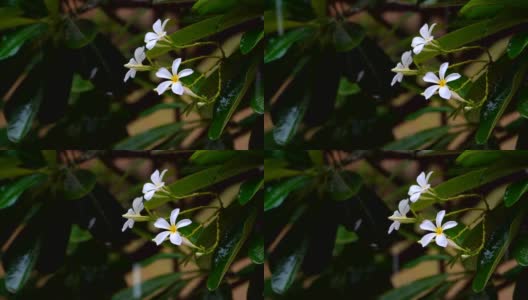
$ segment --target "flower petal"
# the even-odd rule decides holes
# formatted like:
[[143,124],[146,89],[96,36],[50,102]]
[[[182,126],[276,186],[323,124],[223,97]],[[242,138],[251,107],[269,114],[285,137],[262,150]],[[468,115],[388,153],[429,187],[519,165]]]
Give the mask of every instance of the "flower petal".
[[164,31],[167,24],[170,19],[169,18],[165,20],[164,20],[162,24],[161,29]]
[[421,52],[423,49],[425,45],[425,43],[423,44],[419,44],[415,46],[414,45],[413,52],[416,54],[422,53]]
[[171,225],[175,225],[176,220],[179,214],[180,210],[181,209],[177,208],[173,210],[172,211],[170,217],[170,223]]
[[427,72],[423,78],[423,80],[426,82],[438,84],[440,80],[439,79],[433,72]]
[[132,70],[132,69],[128,71],[125,76],[124,81],[125,82],[131,77],[133,78],[132,74],[133,75],[135,75],[135,70]]
[[160,183],[160,174],[159,170],[155,170],[151,175],[150,178],[153,184],[156,185],[159,183]]
[[147,42],[146,41],[146,45],[145,47],[149,50],[153,49],[155,46],[157,42],[157,39],[153,39],[155,40],[151,40]]
[[189,219],[183,219],[177,222],[176,226],[178,229],[181,228],[185,227],[191,224],[193,222]]
[[421,192],[422,190],[423,189],[419,186],[417,185],[413,185],[409,188],[408,195],[410,195]]
[[[147,43],[154,41],[155,43],[158,39],[158,35],[153,32],[147,32],[144,38],[144,42]],[[152,49],[148,47],[147,47],[147,49]]]
[[429,233],[422,237],[422,239],[418,241],[422,246],[423,247],[427,246],[436,235],[435,233]]
[[458,79],[462,76],[458,73],[451,73],[453,74],[449,74],[445,79],[446,82],[450,82]]
[[440,97],[442,97],[444,99],[449,100],[451,97],[451,92],[447,86],[442,86],[444,87],[440,87],[439,92]]
[[413,48],[418,46],[423,45],[421,46],[425,45],[426,41],[421,37],[414,37],[411,44],[411,48],[412,46]]
[[143,202],[143,197],[138,197],[134,199],[132,206],[134,213],[138,214],[142,211],[144,207]]
[[429,87],[423,93],[426,99],[428,99],[432,97],[439,88],[439,85],[433,85]]
[[146,49],[143,47],[139,47],[135,49],[134,53],[134,57],[137,63],[140,64],[145,57],[144,49]]
[[405,216],[410,209],[409,204],[409,200],[407,199],[403,199],[405,200],[401,200],[398,205],[398,209],[402,216]]
[[181,78],[186,77],[194,73],[195,72],[191,69],[188,68],[183,70],[178,73],[178,77]]
[[124,224],[122,228],[122,232],[123,232],[128,228],[133,228],[134,222],[134,220],[130,219],[128,219]]
[[442,64],[439,69],[439,77],[440,79],[444,79],[445,78],[445,74],[448,68],[449,64],[450,63],[446,62]]
[[420,228],[424,230],[436,232],[436,228],[433,223],[429,220],[425,220],[420,224]]
[[409,67],[410,64],[412,64],[412,51],[407,51],[402,54],[401,61],[404,67]]
[[394,221],[390,226],[388,232],[388,234],[392,234],[391,233],[395,228],[396,230],[396,224],[400,222]]
[[445,248],[447,246],[448,242],[446,237],[445,234],[439,234],[441,235],[437,235],[435,240],[437,245]]
[[172,89],[173,93],[182,96],[184,92],[183,85],[178,81],[172,85]]
[[156,190],[156,186],[154,184],[150,183],[145,183],[143,187],[142,193],[146,193],[152,191],[152,190]]
[[170,231],[164,231],[156,235],[156,236],[153,240],[158,246],[164,241],[165,241],[168,236],[170,235]]
[[457,226],[458,223],[455,221],[450,221],[446,222],[446,223],[442,225],[442,229],[445,230],[447,230]]
[[429,183],[430,176],[433,174],[433,171],[432,171],[428,172],[428,173],[425,179],[426,183]]
[[181,63],[181,58],[178,58],[174,60],[172,66],[172,73],[174,74],[178,74],[178,70]]
[[423,188],[427,183],[425,177],[425,173],[423,172],[421,172],[417,178],[417,182],[419,186]]
[[436,23],[433,23],[429,28],[429,36],[432,37],[432,33],[433,29],[436,25]]
[[156,191],[157,190],[152,190],[144,194],[144,199],[147,201],[149,201],[154,195]]
[[421,36],[425,39],[429,37],[430,36],[429,31],[429,27],[427,23],[425,24],[420,28],[419,32]]
[[153,28],[154,32],[158,34],[162,32],[163,31],[162,24],[160,19],[159,19],[153,24]]
[[410,196],[410,200],[411,202],[415,202],[420,198],[421,194],[421,192],[417,192],[419,193],[415,193],[411,195]]
[[170,224],[163,218],[159,218],[155,221],[154,226],[154,227],[162,229],[170,229]]
[[393,78],[391,84],[392,87],[396,82],[401,82],[403,78],[403,74],[401,73],[397,73]]
[[442,210],[437,213],[436,220],[436,225],[437,227],[441,227],[442,225],[442,221],[444,217],[446,212],[444,211],[446,210]]
[[156,73],[155,75],[159,78],[168,79],[170,80],[172,78],[172,74],[165,68],[160,68]]
[[158,94],[159,95],[163,94],[172,84],[172,82],[170,81],[165,81],[161,83],[154,89]]
[[170,240],[172,244],[179,246],[182,244],[182,238],[180,234],[178,233],[172,233],[170,236]]

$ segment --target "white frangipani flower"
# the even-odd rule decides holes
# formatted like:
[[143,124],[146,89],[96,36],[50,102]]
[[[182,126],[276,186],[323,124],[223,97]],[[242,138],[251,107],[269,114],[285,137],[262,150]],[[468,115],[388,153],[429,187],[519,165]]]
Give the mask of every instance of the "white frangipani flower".
[[[399,202],[398,206],[398,210],[394,211],[393,215],[390,217],[402,218],[406,217],[406,215],[409,211],[410,210],[409,201],[408,199],[404,199]],[[392,224],[391,224],[389,228],[388,233],[389,234],[394,230],[399,230],[400,224],[399,220],[394,220]]]
[[392,87],[396,82],[401,82],[403,78],[404,74],[400,71],[399,70],[409,69],[409,67],[412,63],[413,62],[412,58],[411,51],[407,51],[402,54],[401,58],[401,62],[397,63],[396,68],[395,66],[396,72],[397,73],[393,78],[391,84]]
[[177,208],[172,211],[170,217],[170,225],[166,220],[162,218],[158,218],[154,224],[155,228],[165,229],[167,230],[158,234],[153,240],[158,246],[163,242],[169,237],[171,243],[175,245],[179,246],[183,243],[183,238],[178,231],[178,229],[182,228],[191,224],[193,222],[189,219],[182,219],[176,223],[176,220],[181,209]]
[[425,45],[429,44],[434,38],[435,37],[431,35],[433,29],[436,25],[434,22],[429,29],[428,24],[425,24],[420,28],[419,32],[421,36],[422,37],[415,37],[413,38],[411,46],[413,47],[413,51],[415,54],[419,54],[423,49]]
[[137,69],[143,67],[142,63],[145,58],[146,58],[145,49],[144,47],[138,47],[134,52],[134,57],[130,59],[130,61],[124,66],[130,69],[126,74],[124,79],[125,83],[129,78],[134,78],[136,74]]
[[430,188],[430,184],[428,183],[429,179],[433,172],[431,171],[426,176],[424,172],[421,172],[417,178],[417,181],[418,185],[412,185],[409,189],[408,194],[410,197],[410,201],[414,203],[415,202],[420,198],[421,194],[425,192]]
[[448,240],[444,232],[446,230],[457,226],[457,222],[453,221],[449,221],[442,225],[442,221],[445,215],[445,210],[441,210],[443,211],[438,212],[436,218],[436,227],[432,222],[428,220],[423,221],[420,226],[421,229],[434,232],[425,235],[418,241],[423,247],[427,246],[434,238],[436,243],[439,247],[446,247],[448,244]]
[[449,100],[454,92],[451,91],[447,85],[447,83],[458,79],[462,76],[457,73],[453,73],[445,77],[445,74],[448,68],[449,64],[447,61],[440,66],[439,73],[439,78],[432,72],[427,72],[423,78],[424,82],[435,83],[426,89],[423,94],[427,100],[434,95],[438,89],[439,91],[439,96],[445,99]]
[[153,196],[155,192],[163,188],[165,184],[162,180],[164,175],[167,171],[166,169],[161,172],[161,175],[158,169],[151,175],[151,179],[152,183],[145,183],[142,191],[144,195],[145,200],[150,200]]
[[193,74],[193,69],[183,69],[178,74],[178,70],[181,63],[181,58],[178,58],[173,61],[172,68],[172,73],[165,68],[161,68],[157,71],[156,76],[165,79],[169,79],[169,80],[161,82],[154,90],[160,95],[166,91],[170,87],[172,88],[172,92],[178,95],[183,95],[185,90],[186,90],[180,80],[182,78]]
[[156,43],[161,40],[165,38],[167,33],[164,30],[166,25],[169,20],[169,19],[163,20],[163,24],[159,18],[153,25],[153,28],[154,32],[149,32],[145,35],[144,42],[146,43],[146,47],[149,51],[150,50],[155,47]]
[[[127,211],[126,215],[131,215],[140,216],[140,214],[144,207],[143,201],[143,197],[138,197],[134,199],[132,204],[132,208]],[[123,232],[128,228],[132,229],[135,222],[133,218],[127,218],[127,220],[124,224],[122,230]]]

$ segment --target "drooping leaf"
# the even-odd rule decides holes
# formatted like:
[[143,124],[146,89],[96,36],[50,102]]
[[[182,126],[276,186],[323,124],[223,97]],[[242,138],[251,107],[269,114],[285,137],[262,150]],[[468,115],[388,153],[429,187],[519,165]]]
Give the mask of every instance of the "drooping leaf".
[[380,297],[380,300],[401,300],[410,299],[415,297],[430,289],[435,287],[439,285],[447,279],[448,274],[439,274],[417,280],[387,292]]
[[311,180],[311,178],[306,176],[299,176],[290,178],[280,182],[274,184],[270,184],[265,187],[264,206],[264,211],[268,211],[281,205],[284,200],[288,197],[290,193],[294,191],[305,187]]
[[255,234],[249,243],[248,255],[251,260],[254,264],[263,264],[265,259],[265,250],[264,239],[262,235],[260,234]]
[[247,54],[261,41],[264,36],[264,32],[262,28],[261,26],[261,28],[257,28],[246,32],[242,35],[240,42],[240,50],[242,54]]
[[16,104],[15,103],[12,112],[9,118],[9,121],[7,129],[7,133],[9,140],[15,143],[19,143],[28,133],[39,110],[42,99],[42,90],[38,89],[35,94],[26,98],[19,98]]
[[431,143],[449,132],[450,126],[441,126],[424,130],[406,137],[399,139],[384,146],[383,149],[388,150],[406,150],[419,149]]
[[4,34],[0,39],[0,60],[16,55],[22,46],[28,41],[32,40],[38,36],[47,29],[47,25],[43,23],[37,23],[17,30],[11,33]]
[[238,200],[241,205],[244,205],[250,201],[262,187],[264,183],[264,179],[263,177],[257,178],[259,177],[252,179],[250,179],[246,180],[240,187],[239,193],[238,196]]
[[528,237],[526,236],[519,236],[515,241],[515,243],[512,254],[515,259],[519,265],[524,266],[528,266]]
[[312,37],[314,33],[314,29],[310,27],[304,27],[289,31],[283,35],[277,36],[268,40],[265,50],[264,57],[264,63],[269,63],[275,60],[282,58],[287,52],[290,47],[296,43],[302,40]]
[[513,36],[510,40],[508,46],[507,50],[508,56],[512,59],[516,58],[519,54],[521,54],[528,44],[528,33],[524,31],[521,31]]

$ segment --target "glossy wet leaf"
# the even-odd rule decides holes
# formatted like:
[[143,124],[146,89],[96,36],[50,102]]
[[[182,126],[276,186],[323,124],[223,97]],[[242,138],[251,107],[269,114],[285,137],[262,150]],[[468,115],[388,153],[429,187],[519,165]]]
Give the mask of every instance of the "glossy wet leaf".
[[309,27],[304,27],[302,28],[294,29],[285,33],[284,35],[280,35],[269,39],[266,46],[264,56],[264,63],[269,63],[275,60],[282,58],[287,52],[291,46],[298,42],[313,36],[314,32],[314,29]]
[[494,128],[500,119],[520,86],[528,67],[526,60],[514,64],[513,68],[508,72],[500,74],[500,80],[490,88],[490,94],[488,100],[481,109],[480,123],[475,137],[477,144],[483,144],[487,142]]
[[27,135],[31,128],[34,120],[39,110],[42,99],[42,90],[38,89],[40,90],[35,91],[34,90],[35,94],[27,98],[23,99],[21,98],[19,102],[14,105],[13,110],[9,118],[7,129],[7,133],[9,140],[15,143],[21,142],[23,138]]
[[518,237],[515,241],[514,247],[512,252],[513,256],[519,265],[524,266],[528,266],[528,236],[524,235]]
[[250,240],[248,248],[248,255],[251,260],[254,264],[263,264],[265,259],[265,250],[264,239],[262,235],[260,234],[255,234],[251,240]]
[[365,32],[361,26],[353,23],[342,23],[340,22],[336,24],[336,28],[334,34],[334,40],[335,46],[337,51],[343,52],[351,50],[356,47],[361,43],[365,36]]
[[[225,274],[228,270],[235,259],[246,240],[253,229],[253,225],[255,221],[257,213],[256,208],[252,208],[250,211],[246,211],[245,214],[238,216],[239,220],[234,222],[236,223],[228,228],[224,228],[220,238],[219,244],[212,257],[212,267],[207,280],[207,288],[210,290],[216,290],[219,286]],[[236,218],[234,214],[231,218]]]
[[271,280],[271,286],[274,292],[280,294],[284,294],[292,285],[305,257],[307,249],[307,241],[301,232],[291,230],[283,239],[274,253],[273,260],[271,266],[272,275]]
[[[243,8],[235,9],[223,15],[217,15],[195,23],[178,30],[171,34],[169,36],[176,45],[183,46],[223,31],[229,28],[259,17],[261,16],[262,12],[260,11],[248,11]],[[170,47],[156,47],[146,53],[150,57],[157,57],[169,51]]]
[[224,129],[238,107],[242,99],[245,95],[254,80],[257,66],[257,61],[253,60],[246,72],[242,73],[235,77],[228,80],[223,86],[219,97],[214,104],[213,113],[213,118],[208,133],[209,139],[214,140],[219,139]]
[[264,183],[264,178],[262,177],[260,178],[249,179],[242,183],[240,187],[239,193],[238,196],[238,200],[241,205],[244,205],[249,202],[262,187]]
[[76,20],[66,19],[65,24],[65,35],[64,40],[67,47],[74,49],[82,48],[92,42],[95,38],[97,34],[97,28],[96,24],[91,21],[83,19]]
[[[211,167],[194,173],[184,177],[167,186],[175,196],[184,196],[210,186],[214,184],[248,171],[257,168],[262,165],[262,161],[254,157],[239,156],[232,159],[221,165]],[[155,208],[171,200],[169,198],[155,197],[144,204],[150,208]]]
[[356,173],[348,171],[333,171],[327,186],[328,191],[332,199],[336,201],[341,201],[346,200],[352,197],[358,193],[361,187],[363,181],[361,177]]
[[141,133],[136,134],[121,141],[114,146],[114,149],[125,150],[139,150],[146,149],[153,146],[155,144],[178,132],[182,127],[182,123],[173,123],[164,125],[147,130]]
[[282,107],[277,113],[275,125],[273,129],[273,137],[275,142],[280,145],[284,145],[290,142],[296,133],[298,129],[306,111],[308,107],[309,103],[306,99],[300,99],[300,101],[289,106]]
[[254,91],[255,93],[251,99],[250,105],[255,113],[262,114],[264,114],[265,109],[264,106],[264,86],[261,73],[257,70],[257,72],[254,87]]
[[512,59],[516,58],[517,56],[521,54],[528,44],[528,33],[526,32],[519,32],[512,37],[509,42],[507,50],[508,56]]
[[306,186],[311,180],[311,178],[306,176],[296,176],[298,177],[289,178],[277,183],[272,184],[268,184],[265,188],[264,205],[264,212],[274,208],[280,206],[283,202],[292,192],[306,187]]
[[241,38],[240,43],[240,50],[242,54],[247,54],[261,41],[264,36],[264,32],[262,28],[258,28],[251,30],[244,33]]
[[478,257],[476,273],[472,283],[472,287],[475,292],[480,292],[484,290],[488,282],[512,241],[518,232],[519,226],[523,218],[526,211],[526,207],[522,207],[516,211],[509,211],[507,215],[501,221],[502,223],[498,225],[495,229],[491,229],[492,231]]
[[0,39],[0,60],[2,60],[15,55],[19,52],[20,48],[27,42],[37,37],[47,29],[47,25],[43,23],[39,23],[37,24],[33,24],[26,27],[21,28],[11,33],[4,34]]
[[4,209],[9,207],[15,204],[21,195],[27,190],[38,185],[43,183],[47,179],[47,175],[43,174],[34,174],[16,180],[12,183],[6,184],[0,187],[0,209]]
[[528,190],[528,180],[524,179],[511,184],[508,186],[504,194],[504,202],[506,207],[510,207],[514,205]]
[[439,274],[417,280],[394,289],[382,295],[379,299],[382,300],[402,300],[411,299],[421,294],[426,291],[439,285],[447,279],[448,274]]
[[[131,287],[123,290],[119,292],[112,296],[112,300],[119,300],[142,299],[148,296],[152,295],[156,292],[163,288],[176,282],[181,279],[181,273],[171,273],[169,274],[161,275],[145,281],[140,283],[138,287]],[[140,291],[140,295],[137,295],[136,290]]]
[[67,200],[75,200],[83,197],[89,193],[95,187],[96,181],[96,176],[92,172],[87,170],[80,169],[73,171],[66,171],[64,175],[63,187],[64,197]]

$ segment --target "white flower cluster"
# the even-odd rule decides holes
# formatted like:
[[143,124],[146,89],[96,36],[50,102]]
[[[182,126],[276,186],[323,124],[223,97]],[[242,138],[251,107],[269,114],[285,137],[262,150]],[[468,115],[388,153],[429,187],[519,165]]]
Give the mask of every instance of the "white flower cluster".
[[[166,19],[163,23],[158,19],[153,26],[153,32],[148,32],[144,37],[145,47],[139,47],[134,52],[134,57],[124,66],[130,70],[126,74],[124,79],[125,83],[129,78],[135,78],[136,72],[139,71],[149,71],[154,66],[142,65],[146,57],[145,48],[149,50],[153,49],[159,42],[164,42],[171,43],[171,42],[167,35],[165,28],[169,19]],[[193,96],[195,95],[189,88],[185,87],[180,79],[190,75],[195,71],[189,68],[178,71],[182,62],[181,58],[177,58],[172,62],[171,72],[166,68],[162,67],[158,69],[155,75],[161,79],[168,79],[161,82],[154,90],[160,95],[169,89],[176,95],[180,95],[187,94]]]
[[[426,45],[431,45],[434,41],[434,37],[432,34],[433,29],[437,24],[432,24],[429,28],[429,24],[425,24],[419,29],[420,36],[414,37],[411,44],[412,48],[412,51],[407,51],[402,54],[401,61],[391,70],[397,74],[392,78],[391,87],[397,82],[401,82],[404,75],[413,75],[417,74],[417,70],[412,70],[408,67],[413,63],[412,53],[417,54],[421,53]],[[430,86],[421,94],[427,99],[431,98],[434,94],[438,93],[441,98],[448,100],[452,98],[452,96],[457,96],[455,92],[451,90],[447,84],[447,83],[458,79],[462,76],[457,73],[453,73],[446,76],[446,72],[449,66],[448,61],[441,64],[438,72],[439,76],[432,72],[427,72],[423,78],[423,81],[434,84]]]
[[[408,192],[409,198],[401,200],[398,205],[398,209],[388,218],[394,222],[390,226],[388,232],[390,234],[395,230],[399,230],[401,222],[413,223],[415,219],[407,218],[407,214],[411,209],[411,203],[417,202],[423,194],[429,193],[431,187],[429,183],[429,179],[433,172],[429,172],[427,175],[422,171],[417,178],[417,185],[411,185]],[[457,222],[453,221],[449,221],[444,224],[442,222],[446,212],[443,210],[436,214],[436,224],[434,224],[429,220],[424,220],[420,225],[421,229],[432,232],[425,235],[418,241],[424,248],[426,246],[434,239],[437,245],[441,247],[446,247],[450,241],[454,246],[454,243],[448,239],[444,232],[446,230],[457,226]]]
[[[155,193],[163,189],[165,185],[163,181],[163,177],[168,170],[164,170],[160,173],[157,169],[151,176],[151,182],[145,183],[142,191],[144,195],[133,200],[132,207],[124,216],[127,220],[123,226],[122,231],[124,231],[128,228],[132,229],[134,225],[135,221],[142,218],[141,211],[144,209],[143,198],[147,201],[151,200]],[[188,219],[183,219],[177,222],[176,221],[181,209],[177,208],[170,213],[170,223],[163,218],[159,218],[154,222],[154,227],[166,230],[159,233],[153,240],[158,245],[159,245],[169,238],[170,242],[175,245],[179,246],[184,242],[190,244],[178,231],[178,229],[191,225],[192,221]]]

